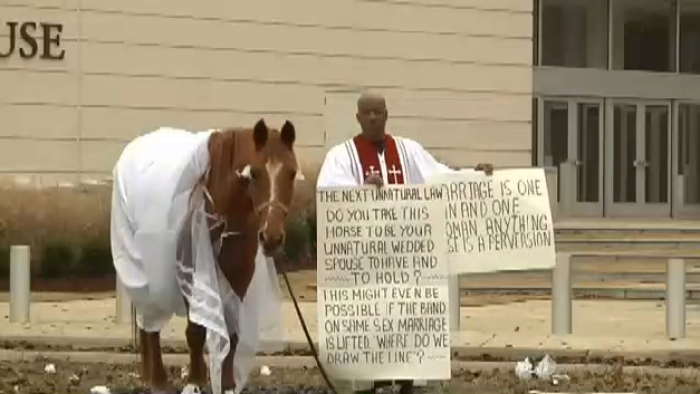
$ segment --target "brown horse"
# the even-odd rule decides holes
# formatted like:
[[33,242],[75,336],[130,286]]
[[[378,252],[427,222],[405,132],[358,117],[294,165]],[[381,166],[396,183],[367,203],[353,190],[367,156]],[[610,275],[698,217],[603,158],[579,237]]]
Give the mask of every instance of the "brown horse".
[[[207,143],[209,162],[208,169],[196,184],[205,191],[205,208],[215,260],[233,292],[242,300],[248,291],[256,268],[256,255],[260,245],[266,256],[274,255],[285,243],[285,225],[294,191],[295,182],[301,175],[294,150],[295,126],[287,120],[281,130],[269,129],[262,118],[250,129],[228,129],[212,132]],[[153,392],[166,391],[169,385],[161,354],[160,332],[148,332],[140,327],[139,334],[142,380]],[[189,312],[186,336],[190,357],[189,371],[187,380],[191,392],[196,392],[208,382],[208,371],[204,358],[204,347],[207,333],[206,328],[192,321]],[[227,393],[236,387],[233,371],[233,362],[239,335],[229,330],[230,350],[223,361],[221,376],[221,389]],[[177,255],[185,266],[192,265],[193,252],[191,228],[192,212],[188,213],[178,238]]]

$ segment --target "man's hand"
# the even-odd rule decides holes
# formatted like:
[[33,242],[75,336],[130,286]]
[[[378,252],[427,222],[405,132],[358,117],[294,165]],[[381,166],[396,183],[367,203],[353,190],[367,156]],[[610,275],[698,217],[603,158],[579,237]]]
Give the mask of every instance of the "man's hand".
[[490,163],[479,163],[475,168],[476,171],[482,171],[486,173],[484,174],[489,175],[489,176],[493,174],[493,165]]
[[373,174],[366,178],[364,183],[367,184],[371,184],[380,187],[383,185],[383,181],[382,177],[376,174]]

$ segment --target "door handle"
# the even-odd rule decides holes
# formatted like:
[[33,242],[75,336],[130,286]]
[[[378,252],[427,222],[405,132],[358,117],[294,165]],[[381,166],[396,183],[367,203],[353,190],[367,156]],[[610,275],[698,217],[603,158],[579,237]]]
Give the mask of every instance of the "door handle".
[[649,162],[642,160],[635,160],[634,162],[634,166],[638,167],[642,166],[643,167],[647,167],[649,166]]

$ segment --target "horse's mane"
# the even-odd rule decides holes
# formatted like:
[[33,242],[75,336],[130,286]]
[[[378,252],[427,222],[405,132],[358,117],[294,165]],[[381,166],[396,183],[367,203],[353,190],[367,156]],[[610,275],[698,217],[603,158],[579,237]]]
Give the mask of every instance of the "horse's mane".
[[235,190],[237,183],[235,177],[237,177],[235,165],[246,161],[245,155],[247,154],[246,149],[251,147],[246,147],[245,137],[250,135],[252,131],[249,129],[237,128],[229,128],[213,131],[208,141],[209,157],[209,169],[204,175],[201,180],[208,188],[215,205],[212,209],[219,213],[227,213],[231,207],[231,198],[237,190]]
[[[213,206],[209,206],[209,213],[241,218],[248,216],[253,210],[252,201],[247,198],[244,192],[245,182],[241,182],[239,178],[244,171],[245,166],[251,164],[256,154],[255,128],[232,127],[213,131],[208,140],[209,160],[208,170],[199,181],[206,186],[213,202]],[[281,140],[280,131],[264,126],[267,130],[265,141],[267,155],[274,156],[283,154],[281,150],[285,148]]]

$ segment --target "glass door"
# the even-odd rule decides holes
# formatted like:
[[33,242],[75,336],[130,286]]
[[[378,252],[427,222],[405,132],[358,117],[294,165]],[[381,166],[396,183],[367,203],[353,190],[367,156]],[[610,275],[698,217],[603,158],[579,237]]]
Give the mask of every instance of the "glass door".
[[604,153],[602,144],[604,127],[603,104],[602,100],[598,101],[577,100],[574,104],[574,116],[576,120],[576,131],[574,163],[576,170],[576,196],[574,204],[574,212],[577,217],[603,217],[603,159]]
[[561,174],[567,170],[568,150],[568,102],[565,100],[551,99],[538,99],[538,165],[544,167],[553,167],[557,169],[557,189],[555,194],[557,199],[558,209],[558,214],[566,214],[566,193],[570,186],[566,183],[567,177]]
[[671,209],[670,199],[671,147],[671,105],[667,102],[652,102],[609,100],[607,105],[605,154],[606,160],[606,215],[621,217],[670,217]]
[[674,116],[675,123],[674,127],[673,150],[674,154],[673,183],[673,214],[674,218],[693,219],[700,219],[700,103],[686,102],[676,102],[674,108],[678,116]]
[[558,171],[558,193],[559,215],[573,217],[601,217],[603,213],[602,195],[603,179],[602,163],[603,151],[602,146],[604,117],[602,100],[575,98],[540,98],[538,108],[538,139],[539,165],[556,167]]

